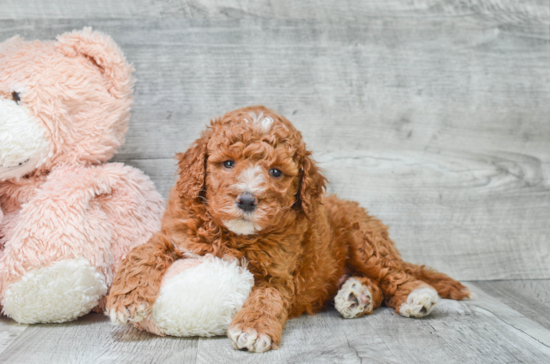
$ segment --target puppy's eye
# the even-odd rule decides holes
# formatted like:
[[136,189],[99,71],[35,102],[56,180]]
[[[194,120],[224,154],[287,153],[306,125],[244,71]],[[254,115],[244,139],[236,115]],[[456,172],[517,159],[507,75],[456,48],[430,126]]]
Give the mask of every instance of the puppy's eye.
[[17,103],[19,103],[21,99],[20,100],[20,96],[19,93],[14,91],[11,95],[13,100]]
[[230,160],[223,162],[223,164],[224,168],[229,169],[230,169],[234,168],[235,164],[235,162],[231,160]]
[[279,177],[283,174],[282,173],[280,170],[276,169],[271,169],[269,172],[271,176],[278,178]]

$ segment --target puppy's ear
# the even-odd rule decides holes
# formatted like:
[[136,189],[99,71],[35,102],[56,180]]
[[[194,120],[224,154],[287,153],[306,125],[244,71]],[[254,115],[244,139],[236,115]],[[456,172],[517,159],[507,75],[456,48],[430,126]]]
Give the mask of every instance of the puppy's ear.
[[311,215],[316,204],[320,199],[326,187],[327,180],[321,173],[315,162],[310,157],[312,152],[306,151],[302,161],[300,184],[297,197],[297,206],[304,212],[307,217]]
[[200,138],[196,140],[190,148],[184,153],[177,154],[178,164],[178,175],[177,188],[181,199],[191,202],[200,197],[205,187],[207,152],[207,146],[211,133],[208,129]]

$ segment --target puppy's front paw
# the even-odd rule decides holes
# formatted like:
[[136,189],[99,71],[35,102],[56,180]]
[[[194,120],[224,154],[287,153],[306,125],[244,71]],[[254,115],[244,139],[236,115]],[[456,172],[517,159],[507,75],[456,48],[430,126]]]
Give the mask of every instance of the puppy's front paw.
[[335,307],[341,314],[345,318],[354,318],[359,317],[365,314],[371,314],[373,311],[373,302],[372,295],[369,289],[359,281],[352,277],[347,280],[341,288],[335,298]]
[[266,334],[258,333],[257,330],[250,328],[243,328],[239,325],[229,327],[228,335],[234,348],[239,350],[261,353],[276,348],[273,343],[270,336]]
[[437,291],[431,287],[423,287],[425,288],[420,288],[413,291],[408,295],[406,302],[402,303],[399,308],[399,312],[402,316],[409,317],[421,317],[426,316],[431,313],[431,312],[435,306],[439,301],[439,297]]
[[130,322],[140,322],[150,314],[152,309],[150,305],[144,302],[136,303],[123,304],[122,302],[132,300],[128,297],[124,297],[124,300],[119,300],[115,303],[108,306],[106,313],[110,318],[113,323],[118,324],[126,324]]

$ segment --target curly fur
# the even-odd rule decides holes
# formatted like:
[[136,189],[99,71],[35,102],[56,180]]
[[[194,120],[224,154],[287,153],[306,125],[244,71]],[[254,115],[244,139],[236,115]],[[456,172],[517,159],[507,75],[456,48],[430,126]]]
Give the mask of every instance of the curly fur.
[[[160,287],[162,276],[170,264],[181,256],[180,251],[187,250],[200,255],[230,256],[249,260],[248,268],[254,274],[255,285],[248,299],[231,324],[229,334],[235,348],[262,351],[279,347],[285,320],[307,313],[312,314],[324,308],[335,296],[341,284],[341,277],[354,276],[357,280],[368,276],[368,285],[374,293],[374,308],[380,305],[383,297],[387,305],[398,310],[411,292],[418,288],[433,286],[443,298],[462,299],[470,296],[467,288],[442,273],[404,262],[389,237],[387,227],[356,203],[324,195],[326,181],[303,142],[301,135],[287,119],[261,106],[256,106],[233,111],[213,121],[199,139],[184,154],[179,154],[179,179],[172,189],[160,232],[145,245],[135,248],[123,263],[117,275],[108,300],[108,309],[119,313],[130,312],[128,319],[133,320],[150,311]],[[264,172],[263,180],[256,181],[257,208],[253,214],[240,213],[234,204],[239,192],[239,178],[245,171],[260,166]],[[259,228],[254,233],[246,235],[232,232],[224,222],[237,219],[253,222]],[[284,174],[277,179],[269,175],[269,170],[276,167]],[[228,160],[234,161],[235,167],[227,170],[223,163]],[[269,123],[260,121],[261,117],[273,119]]]

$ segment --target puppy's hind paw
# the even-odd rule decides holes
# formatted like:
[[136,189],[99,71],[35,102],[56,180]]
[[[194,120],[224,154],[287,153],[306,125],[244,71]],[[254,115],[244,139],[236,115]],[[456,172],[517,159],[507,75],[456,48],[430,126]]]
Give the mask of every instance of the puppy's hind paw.
[[344,318],[356,318],[366,314],[371,314],[373,311],[373,302],[372,295],[369,289],[359,281],[352,277],[347,280],[341,288],[335,298],[335,307]]
[[406,317],[421,317],[429,315],[435,306],[439,301],[439,297],[437,291],[431,287],[425,287],[423,288],[416,289],[409,294],[406,301],[400,305],[398,312],[403,316]]

